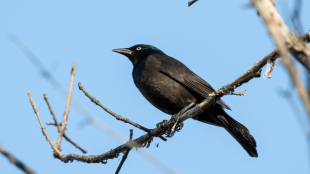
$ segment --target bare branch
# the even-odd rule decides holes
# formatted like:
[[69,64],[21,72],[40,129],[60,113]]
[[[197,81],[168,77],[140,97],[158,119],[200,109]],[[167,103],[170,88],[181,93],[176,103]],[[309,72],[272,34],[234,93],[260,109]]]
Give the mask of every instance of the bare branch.
[[[122,159],[122,160],[119,165],[117,169],[115,174],[118,174],[123,164],[127,158],[127,157],[129,153],[132,148],[128,147],[128,148],[125,153]],[[130,131],[130,137],[129,141],[132,141],[133,134],[133,130],[131,128]]]
[[[125,118],[120,115],[118,115],[113,112],[103,105],[94,97],[89,94],[81,84],[79,81],[78,85],[80,90],[83,91],[84,94],[94,103],[100,107],[114,117],[118,120],[120,120],[126,123],[128,123],[134,126],[135,127],[140,129],[146,132],[148,132],[151,130],[149,129],[144,127],[134,122],[133,122],[127,118]],[[161,140],[162,138],[165,142],[166,141],[168,140],[166,139],[165,138],[161,136]]]
[[29,91],[28,94],[30,101],[31,104],[35,113],[36,114],[42,130],[44,137],[45,135],[47,139],[52,148],[57,155],[58,156],[64,156],[53,143],[50,138],[42,122],[40,117],[39,112],[31,96],[31,94]]
[[82,148],[77,144],[74,142],[64,133],[63,137],[74,146],[78,149],[82,151],[83,153],[87,153],[87,150],[86,150]]
[[8,158],[10,162],[14,164],[23,171],[28,174],[35,174],[35,172],[26,166],[20,161],[13,156],[0,145],[0,153],[1,153]]
[[[46,123],[49,125],[54,125],[58,128],[58,132],[60,132],[61,128],[60,126],[61,126],[58,121],[53,111],[48,99],[48,97],[44,92],[44,98],[52,115],[55,122],[56,123]],[[63,136],[65,139],[77,148],[81,150],[83,153],[87,153],[87,151],[79,146],[79,145],[74,142],[64,133]]]
[[46,124],[48,125],[52,125],[56,126],[56,123],[47,122]]
[[[287,69],[295,86],[296,86],[299,94],[308,113],[308,117],[310,118],[310,98],[307,90],[298,77],[297,71],[294,67],[292,61],[287,54],[287,51],[290,51],[291,54],[307,68],[308,72],[310,72],[310,46],[300,38],[296,38],[291,32],[285,23],[276,9],[269,0],[252,0],[253,4],[256,6],[268,28],[276,43],[279,48],[281,55],[283,58],[283,62]],[[310,32],[307,33],[310,35]]]
[[[38,57],[16,36],[15,35],[11,35],[11,40],[25,55],[35,66],[39,71],[44,78],[48,82],[50,83],[52,87],[54,87],[62,96],[67,98],[68,92],[54,76],[50,73],[48,69],[44,67],[42,63]],[[88,110],[76,99],[72,96],[72,104],[79,113],[84,117],[87,122],[98,128],[98,129],[107,133],[113,137],[121,141],[124,141],[124,136],[121,134],[116,130],[100,120],[96,117]],[[151,161],[160,168],[168,173],[176,173],[168,166],[164,163],[159,160],[155,157],[150,154],[146,152],[143,152],[142,155],[146,158]],[[60,125],[62,125],[61,122]]]
[[245,89],[243,92],[234,92],[226,94],[227,95],[233,95],[244,96],[246,91]]
[[67,98],[66,108],[64,114],[61,128],[59,132],[58,138],[56,142],[57,148],[60,149],[61,145],[61,141],[65,131],[65,128],[67,124],[67,120],[69,112],[70,104],[72,96],[73,85],[76,71],[76,62],[74,61],[72,66],[71,75],[71,79],[70,83],[69,92]]
[[294,25],[297,35],[299,34],[300,36],[300,33],[303,33],[303,28],[301,24],[300,17],[301,10],[302,8],[302,4],[303,4],[302,0],[295,0],[295,6],[293,12],[292,17],[294,24]]
[[283,58],[283,62],[287,69],[289,73],[293,83],[296,87],[299,94],[304,104],[306,110],[308,114],[309,120],[310,118],[310,98],[307,89],[306,90],[305,86],[298,77],[298,72],[296,68],[294,67],[293,62],[291,59],[291,58],[288,57],[284,59]]
[[188,2],[188,7],[192,5],[193,4],[199,0],[192,0]]
[[[62,85],[53,75],[43,64],[40,60],[40,58],[35,55],[33,51],[24,44],[17,36],[13,35],[10,36],[11,40],[34,65],[39,71],[42,76],[43,76],[45,80],[50,83],[52,87],[58,91],[62,96],[67,98],[68,94],[68,91]],[[110,132],[107,132],[113,136],[114,136],[118,134],[118,132],[101,121],[99,120],[89,111],[76,99],[72,96],[72,104],[75,109],[83,116],[84,116],[85,120],[94,126],[105,132],[108,130]],[[59,126],[62,126],[61,122]],[[101,125],[105,124],[105,126]],[[105,127],[105,129],[102,128]]]
[[281,54],[283,56],[287,55],[286,50],[287,50],[292,54],[293,54],[296,59],[307,68],[308,72],[310,72],[310,46],[306,43],[294,36],[291,32],[270,0],[252,0],[253,3],[262,17],[270,32],[274,38],[278,47],[280,48]]
[[47,104],[51,114],[55,122],[56,123],[50,123],[47,125],[52,125],[52,124],[58,127],[58,130],[60,130],[60,125],[55,115],[51,106],[49,102],[48,97],[45,92],[44,94],[44,98]]

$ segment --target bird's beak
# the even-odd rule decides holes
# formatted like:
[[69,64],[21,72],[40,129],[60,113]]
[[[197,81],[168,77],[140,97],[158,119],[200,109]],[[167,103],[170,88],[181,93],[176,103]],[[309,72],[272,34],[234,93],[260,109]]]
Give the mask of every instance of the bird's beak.
[[122,48],[120,49],[116,49],[112,50],[112,51],[125,55],[131,55],[132,53],[132,51],[126,48]]

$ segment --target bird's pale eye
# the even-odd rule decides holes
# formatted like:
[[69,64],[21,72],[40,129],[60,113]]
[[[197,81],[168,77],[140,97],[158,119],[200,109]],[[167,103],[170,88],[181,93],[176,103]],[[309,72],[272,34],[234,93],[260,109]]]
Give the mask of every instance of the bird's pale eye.
[[136,50],[138,50],[138,51],[142,49],[141,47],[137,47]]

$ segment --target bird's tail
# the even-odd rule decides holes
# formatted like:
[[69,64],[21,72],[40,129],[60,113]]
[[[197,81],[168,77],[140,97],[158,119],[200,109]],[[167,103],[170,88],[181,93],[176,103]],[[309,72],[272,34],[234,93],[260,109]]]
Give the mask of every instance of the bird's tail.
[[214,121],[219,124],[227,130],[239,143],[247,152],[251,157],[258,157],[258,154],[256,148],[256,142],[255,140],[246,127],[228,115],[225,111],[220,113],[218,112],[219,108],[214,107],[210,107],[207,111]]

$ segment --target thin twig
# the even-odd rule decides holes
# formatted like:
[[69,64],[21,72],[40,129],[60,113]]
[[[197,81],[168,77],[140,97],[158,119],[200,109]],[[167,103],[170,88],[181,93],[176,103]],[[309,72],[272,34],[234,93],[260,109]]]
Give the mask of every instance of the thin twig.
[[[132,148],[128,147],[128,148],[125,153],[123,157],[122,156],[122,160],[119,165],[117,169],[115,174],[118,174],[123,164],[127,158],[127,157],[129,153]],[[131,128],[130,131],[130,137],[129,141],[132,141],[133,134],[133,130]]]
[[243,92],[234,92],[226,94],[227,95],[233,95],[244,96],[246,91],[245,89]]
[[78,149],[82,151],[83,153],[87,153],[87,150],[86,150],[82,148],[77,144],[74,142],[64,133],[63,137],[74,146]]
[[310,98],[307,90],[305,86],[299,78],[298,76],[298,72],[294,65],[293,66],[293,61],[288,57],[287,57],[282,61],[285,66],[287,69],[290,75],[291,79],[293,83],[296,87],[300,97],[301,97],[302,100],[306,110],[308,114],[309,120],[310,118]]
[[188,2],[188,7],[192,5],[193,4],[199,0],[192,0]]
[[[54,125],[58,128],[58,132],[60,132],[61,128],[59,123],[56,117],[50,104],[48,98],[48,97],[44,92],[44,98],[47,104],[51,114],[52,115],[55,122],[56,123],[46,123],[49,125]],[[77,148],[81,150],[83,153],[87,153],[87,150],[86,150],[82,148],[77,144],[70,139],[66,134],[65,132],[63,135],[63,136],[65,139]]]
[[1,153],[8,158],[10,162],[14,164],[23,171],[28,174],[35,174],[35,172],[26,166],[20,161],[17,159],[2,147],[0,143],[0,153]]
[[[49,82],[54,89],[56,89],[63,97],[67,98],[68,95],[68,91],[64,87],[43,64],[38,56],[36,56],[34,52],[29,48],[16,36],[12,34],[10,37],[11,40],[34,65],[47,82]],[[85,121],[86,121],[101,130],[107,132],[107,128],[109,130],[108,133],[115,138],[118,138],[114,136],[114,135],[118,134],[117,130],[113,129],[112,127],[108,127],[108,125],[103,122],[99,120],[88,110],[75,98],[72,95],[72,104],[75,109],[83,116],[85,117]],[[105,127],[105,129],[101,128]],[[62,125],[61,122],[60,125]],[[105,126],[102,125],[104,124]]]
[[56,123],[49,122],[45,123],[48,125],[52,125],[56,126]]
[[31,104],[35,113],[36,114],[42,130],[43,134],[47,139],[52,148],[57,155],[58,156],[63,156],[65,155],[61,153],[51,140],[42,122],[40,117],[39,112],[33,100],[30,92],[28,92],[28,94],[30,101]]
[[65,131],[65,128],[67,124],[67,122],[69,111],[72,95],[74,81],[76,70],[76,63],[74,60],[73,63],[71,73],[71,77],[69,91],[67,98],[66,107],[64,114],[61,128],[59,132],[58,138],[56,142],[57,148],[60,149],[61,145],[61,141]]
[[55,115],[51,106],[49,102],[48,97],[45,92],[44,94],[44,98],[47,104],[51,114],[55,122],[54,125],[58,127],[58,130],[60,130],[60,125]]
[[[120,120],[126,123],[128,123],[134,126],[135,127],[140,129],[146,132],[148,132],[151,130],[149,129],[144,127],[134,122],[133,122],[127,118],[125,118],[120,115],[118,115],[113,112],[103,105],[94,97],[89,94],[81,84],[79,81],[78,85],[80,90],[94,103],[100,107],[108,113],[114,117],[118,120]],[[168,140],[161,136],[160,137],[162,140],[166,141]]]
[[[75,160],[76,159],[80,160],[79,161],[91,163],[98,163],[100,162],[105,164],[107,159],[99,157],[100,158],[94,159],[98,156],[91,156],[93,155],[88,156],[76,155],[69,155],[67,156],[61,153],[55,145],[54,145],[46,131],[41,120],[38,110],[36,107],[35,103],[34,103],[30,93],[28,93],[29,98],[34,110],[34,111],[38,118],[41,127],[43,132],[52,148],[54,151],[53,156],[56,158],[63,159],[65,160],[61,160],[66,163],[69,161],[73,161],[73,159],[70,159],[70,156],[76,156]],[[147,142],[151,141],[153,136],[150,135],[152,134],[147,134],[147,135],[141,144],[137,144],[135,141],[130,141],[126,143],[123,147],[120,146],[117,151],[116,156],[114,156],[114,153],[112,153],[113,157],[108,157],[109,159],[117,157],[119,153],[124,152],[119,149],[127,148],[126,149],[129,147],[131,148],[136,147],[144,147]],[[153,160],[155,164],[161,167],[161,169],[162,169],[168,173],[176,173],[170,168],[166,165],[148,154],[143,154],[145,155],[152,160]],[[107,153],[108,156],[111,155],[111,151]]]
[[292,18],[294,21],[293,20],[295,28],[295,29],[297,33],[298,34],[303,33],[303,28],[301,24],[300,17],[300,16],[302,9],[303,6],[301,5],[303,4],[302,0],[295,0],[295,6],[293,12]]

